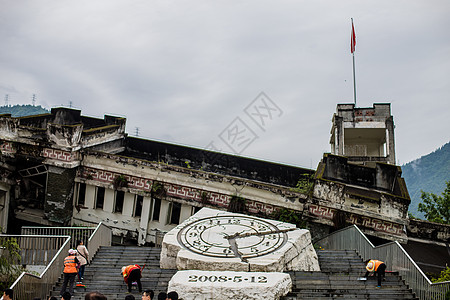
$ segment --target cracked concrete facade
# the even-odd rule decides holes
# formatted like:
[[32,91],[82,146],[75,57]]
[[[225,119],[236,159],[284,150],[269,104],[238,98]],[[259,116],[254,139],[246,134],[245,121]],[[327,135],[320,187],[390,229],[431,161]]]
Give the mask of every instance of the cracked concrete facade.
[[[403,240],[407,238],[405,228],[408,224],[407,211],[410,200],[399,167],[376,161],[367,166],[356,165],[346,157],[326,153],[316,170],[306,169],[167,143],[130,137],[125,133],[126,118],[107,116],[101,119],[82,116],[79,110],[64,108],[53,108],[50,114],[16,118],[6,115],[0,116],[1,183],[0,188],[0,220],[5,232],[11,219],[16,219],[41,225],[89,225],[102,222],[113,228],[116,242],[120,243],[130,239],[140,243],[160,243],[163,234],[188,218],[203,206],[227,210],[234,195],[245,199],[245,213],[267,217],[276,210],[287,208],[298,213],[311,224],[311,231],[317,238],[333,229],[352,224],[357,224],[368,233],[382,238]],[[296,187],[299,179],[305,177],[313,177],[313,189],[300,192]]]

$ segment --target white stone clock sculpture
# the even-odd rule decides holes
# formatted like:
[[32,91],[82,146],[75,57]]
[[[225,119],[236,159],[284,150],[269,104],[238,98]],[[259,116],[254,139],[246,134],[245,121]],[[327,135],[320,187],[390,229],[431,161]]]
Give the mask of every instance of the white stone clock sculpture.
[[[312,245],[309,230],[299,229],[292,224],[250,216],[204,208],[190,218],[166,234],[163,240],[160,263],[161,268],[169,269],[188,270],[179,272],[174,276],[169,284],[169,288],[183,290],[183,299],[219,299],[240,299],[240,293],[245,293],[242,299],[254,299],[247,294],[254,287],[257,292],[255,299],[259,299],[263,296],[267,299],[276,299],[290,289],[291,283],[289,275],[285,273],[276,273],[287,271],[320,271],[316,253]],[[218,290],[226,292],[223,296],[219,296]],[[262,294],[265,286],[267,289],[266,294]],[[235,288],[223,288],[228,285]],[[209,298],[208,292],[213,292]]]

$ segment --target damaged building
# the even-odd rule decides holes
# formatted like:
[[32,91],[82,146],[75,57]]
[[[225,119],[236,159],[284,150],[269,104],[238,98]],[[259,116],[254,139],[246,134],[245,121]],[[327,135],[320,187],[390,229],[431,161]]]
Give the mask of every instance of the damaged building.
[[[375,104],[373,108],[358,109],[351,105],[339,105],[333,120],[331,140],[332,152],[324,155],[316,170],[258,160],[191,147],[131,137],[125,132],[126,118],[105,115],[103,119],[83,116],[80,110],[65,108],[53,108],[49,114],[22,117],[0,116],[1,181],[0,186],[0,221],[3,232],[15,232],[21,225],[82,226],[103,222],[113,229],[114,243],[136,242],[140,244],[159,244],[163,234],[192,215],[204,206],[268,217],[282,209],[294,210],[309,226],[314,237],[319,237],[350,224],[356,224],[369,235],[391,240],[406,240],[410,221],[407,216],[410,200],[400,167],[395,166],[395,154],[393,144],[393,123],[389,104]],[[448,231],[444,231],[438,239],[448,239]]]

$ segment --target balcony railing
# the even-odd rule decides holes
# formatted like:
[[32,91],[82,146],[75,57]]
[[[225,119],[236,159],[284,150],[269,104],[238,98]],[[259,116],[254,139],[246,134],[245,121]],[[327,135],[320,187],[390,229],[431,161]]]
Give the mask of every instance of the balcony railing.
[[[101,246],[111,246],[112,233],[110,228],[102,223],[99,223],[97,227],[93,228],[68,228],[60,227],[54,234],[61,232],[67,232],[69,236],[51,236],[47,235],[43,236],[37,235],[16,236],[4,235],[0,236],[2,238],[13,237],[18,238],[19,245],[26,246],[26,251],[30,247],[37,247],[34,257],[37,258],[31,262],[46,265],[44,271],[38,276],[29,273],[23,272],[13,284],[10,288],[14,290],[14,298],[20,300],[27,300],[35,298],[47,299],[52,288],[62,274],[64,258],[67,256],[68,251],[74,243],[71,236],[82,237],[85,233],[77,235],[80,232],[84,230],[89,233],[89,237],[86,243],[89,247],[90,258],[92,258]],[[55,243],[57,238],[62,240]],[[29,233],[33,229],[27,228]],[[55,253],[54,255],[49,257],[50,253]],[[50,260],[49,264],[44,263],[48,260]],[[33,255],[32,251],[27,253]]]
[[450,289],[450,281],[438,283],[432,283],[398,242],[392,242],[375,247],[356,225],[351,226],[335,232],[324,238],[316,242],[317,245],[329,250],[356,250],[364,260],[371,259],[378,259],[385,262],[389,269],[399,272],[403,279],[409,286],[419,299],[425,299],[446,300],[445,295]]

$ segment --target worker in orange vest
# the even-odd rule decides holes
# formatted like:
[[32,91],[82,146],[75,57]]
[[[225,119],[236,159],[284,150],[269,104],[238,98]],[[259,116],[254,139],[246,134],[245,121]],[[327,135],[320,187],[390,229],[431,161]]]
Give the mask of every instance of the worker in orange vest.
[[141,268],[139,265],[135,264],[136,265],[130,265],[122,267],[122,273],[124,280],[128,287],[128,292],[131,293],[131,287],[133,282],[137,282],[139,291],[139,293],[142,293],[142,287],[140,279],[141,277]]
[[378,277],[378,283],[377,288],[381,288],[381,281],[382,277],[385,278],[385,275],[386,265],[384,262],[377,260],[367,260],[366,262],[365,260],[366,267],[366,271],[367,269],[365,276],[367,278],[369,274],[369,273],[373,273],[377,275]]
[[67,256],[64,260],[64,279],[62,287],[60,294],[61,296],[65,293],[68,283],[69,285],[69,292],[72,296],[74,294],[74,290],[73,289],[76,275],[78,274],[78,270],[79,262],[76,256],[77,251],[73,249],[69,249],[69,256]]

